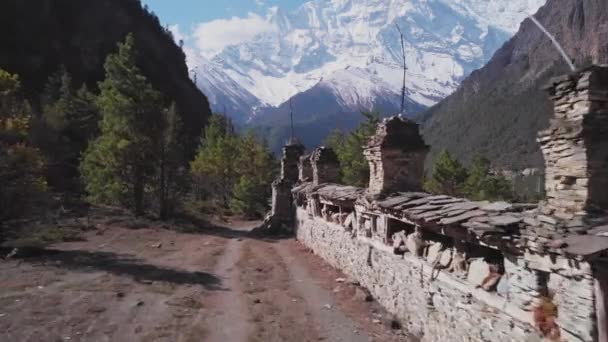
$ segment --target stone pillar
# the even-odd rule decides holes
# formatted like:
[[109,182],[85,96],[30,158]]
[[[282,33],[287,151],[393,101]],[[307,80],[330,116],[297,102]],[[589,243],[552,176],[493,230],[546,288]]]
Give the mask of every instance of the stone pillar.
[[283,156],[281,162],[281,179],[285,180],[289,182],[296,183],[299,178],[299,172],[298,165],[300,161],[300,157],[304,154],[305,147],[299,142],[292,141],[283,147]]
[[303,145],[295,141],[290,141],[283,149],[283,154],[281,162],[281,173],[280,177],[272,183],[272,205],[271,214],[266,220],[263,226],[271,232],[276,233],[290,231],[293,227],[295,213],[294,212],[293,200],[291,191],[294,185],[298,181],[299,175],[298,164],[305,149]]
[[546,175],[545,185],[548,200],[541,207],[543,215],[539,219],[552,227],[555,232],[563,233],[584,231],[587,224],[587,219],[608,209],[608,66],[593,66],[576,73],[553,79],[547,88],[554,103],[554,115],[547,130],[541,131],[538,138],[545,161]]
[[319,147],[313,151],[310,160],[312,165],[313,175],[313,184],[317,185],[325,183],[335,183],[339,181],[340,170],[339,169],[339,162],[335,152],[331,148],[325,147]]
[[272,209],[271,214],[277,219],[281,221],[286,221],[288,222],[292,220],[292,194],[291,192],[293,184],[283,179],[276,179],[272,184]]
[[313,177],[313,173],[312,166],[310,159],[311,155],[303,155],[305,156],[301,156],[299,162],[298,166],[299,172],[299,181],[302,182],[311,181]]
[[422,189],[424,165],[429,148],[425,143],[419,132],[419,125],[398,115],[384,120],[378,125],[375,135],[371,137],[367,146],[365,146],[364,154],[369,163],[370,173],[369,192],[374,195],[402,191],[418,191]]

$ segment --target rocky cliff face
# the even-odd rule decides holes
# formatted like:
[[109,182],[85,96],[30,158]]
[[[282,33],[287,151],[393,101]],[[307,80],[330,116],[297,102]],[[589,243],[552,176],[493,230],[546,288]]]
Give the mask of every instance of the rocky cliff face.
[[[551,77],[569,72],[569,68],[551,42],[531,20],[525,20],[518,33],[499,50],[485,67],[472,73],[462,84],[456,92],[426,112],[421,118],[424,122],[424,135],[435,156],[441,149],[446,148],[462,160],[469,160],[477,153],[487,156],[501,166],[510,168],[543,167],[543,160],[536,140],[537,132],[547,126],[552,109],[548,96],[542,89]],[[549,0],[535,16],[557,39],[563,46],[568,55],[572,57],[577,67],[581,68],[592,63],[608,63],[608,2],[604,0]]]
[[187,133],[193,149],[210,110],[207,99],[190,80],[184,54],[167,31],[160,25],[157,17],[143,9],[138,0],[98,0],[92,1],[70,0],[3,0],[0,4],[0,22],[4,23],[0,35],[0,67],[20,75],[26,92],[35,105],[48,77],[63,64],[72,75],[77,83],[86,82],[92,90],[103,77],[103,64],[107,55],[116,50],[116,44],[130,32],[134,32],[139,53],[138,64],[153,85],[164,94],[167,100],[175,100],[182,113]]

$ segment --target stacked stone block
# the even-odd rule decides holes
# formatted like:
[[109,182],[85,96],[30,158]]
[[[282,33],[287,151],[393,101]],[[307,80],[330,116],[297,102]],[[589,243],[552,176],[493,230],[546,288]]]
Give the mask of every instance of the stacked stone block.
[[428,152],[428,148],[420,134],[418,124],[398,116],[385,119],[378,127],[375,135],[371,137],[369,142],[365,149],[364,154],[369,163],[370,172],[369,193],[374,194],[383,194],[401,191],[417,191],[422,189],[422,183],[425,159]]
[[272,184],[272,205],[271,214],[266,220],[264,226],[271,231],[280,233],[284,230],[289,230],[293,228],[294,212],[291,190],[299,178],[299,170],[298,166],[300,159],[305,149],[303,145],[294,141],[292,141],[283,147],[283,154],[281,162],[281,175],[279,179],[275,180]]
[[301,143],[297,142],[291,142],[283,147],[283,154],[281,162],[281,179],[285,180],[289,182],[296,183],[299,178],[299,170],[298,166],[300,161],[300,157],[304,154],[305,148]]
[[554,79],[548,89],[554,104],[554,115],[547,130],[540,132],[538,140],[545,159],[546,171],[546,186],[547,200],[542,209],[542,214],[539,218],[543,225],[558,233],[583,232],[587,226],[587,219],[599,214],[608,207],[608,67],[594,66],[577,73]]
[[313,151],[310,161],[311,161],[313,174],[313,184],[317,185],[325,183],[335,183],[339,181],[340,167],[338,159],[335,153],[331,148],[325,147],[319,147]]

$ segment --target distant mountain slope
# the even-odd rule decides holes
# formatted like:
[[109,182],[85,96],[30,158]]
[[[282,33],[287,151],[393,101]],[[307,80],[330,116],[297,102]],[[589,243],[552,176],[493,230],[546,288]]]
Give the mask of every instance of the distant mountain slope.
[[[550,41],[530,20],[525,20],[518,33],[499,50],[485,67],[472,73],[462,84],[456,92],[423,114],[421,118],[427,143],[431,145],[433,155],[445,147],[459,158],[468,162],[476,152],[484,155],[504,167],[513,168],[542,167],[544,163],[536,141],[536,133],[547,125],[552,109],[546,93],[541,89],[552,76],[569,72],[568,68]],[[578,67],[594,63],[608,63],[608,0],[549,0],[535,16],[563,45]]]
[[144,10],[138,0],[1,0],[0,5],[0,21],[2,25],[0,32],[0,67],[20,75],[26,92],[35,104],[49,75],[56,71],[63,64],[72,75],[77,83],[85,82],[93,89],[103,77],[103,64],[107,55],[116,50],[116,44],[130,32],[134,32],[139,53],[138,64],[154,86],[164,94],[167,99],[174,99],[183,114],[183,119],[193,150],[206,118],[211,114],[207,99],[190,79],[184,55],[171,36],[159,23],[158,18]]
[[[272,8],[263,20],[267,29],[249,41],[229,46],[209,58],[188,57],[191,65],[214,72],[200,75],[200,79],[211,78],[200,83],[203,90],[213,99],[212,106],[221,112],[225,105],[236,120],[251,119],[255,123],[287,103],[289,99],[322,84],[332,88],[333,103],[339,104],[338,111],[324,110],[323,116],[357,112],[362,108],[369,110],[377,103],[394,103],[388,111],[392,114],[399,109],[399,96],[402,84],[402,56],[400,40],[396,25],[400,26],[404,34],[409,71],[407,80],[408,96],[420,108],[431,106],[455,90],[463,79],[474,70],[483,66],[500,46],[515,33],[521,21],[540,7],[546,0],[311,0],[292,12],[286,12],[277,7]],[[233,102],[214,94],[233,93],[248,101]],[[308,95],[308,103],[315,107],[320,107],[315,98]],[[250,101],[251,95],[259,101]]]

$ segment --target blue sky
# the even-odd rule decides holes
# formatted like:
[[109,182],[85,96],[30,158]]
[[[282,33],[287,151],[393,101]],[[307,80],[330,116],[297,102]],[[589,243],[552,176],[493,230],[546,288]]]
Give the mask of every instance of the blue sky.
[[177,40],[184,40],[186,47],[189,51],[194,51],[206,57],[211,57],[220,52],[227,46],[250,40],[258,34],[266,32],[271,32],[276,29],[268,20],[269,8],[276,6],[287,12],[291,11],[310,0],[141,0],[146,5],[159,17],[162,24],[170,28]]
[[163,24],[173,25],[178,24],[182,30],[189,30],[198,24],[211,21],[217,19],[226,19],[234,16],[241,17],[247,16],[251,12],[263,15],[268,7],[278,6],[287,11],[294,9],[303,4],[307,0],[142,0],[142,3],[147,4],[151,10],[157,14]]

